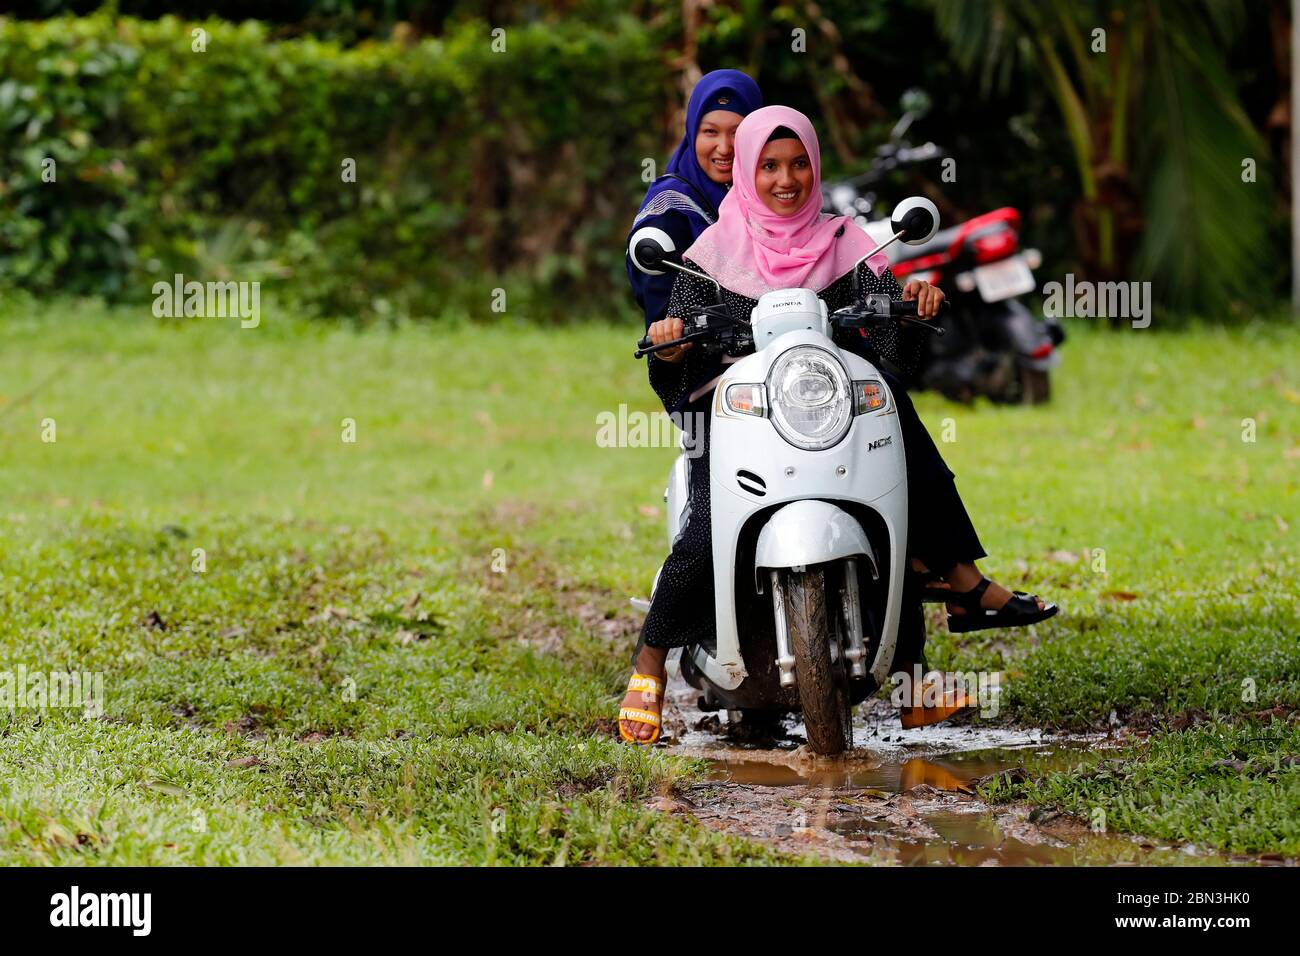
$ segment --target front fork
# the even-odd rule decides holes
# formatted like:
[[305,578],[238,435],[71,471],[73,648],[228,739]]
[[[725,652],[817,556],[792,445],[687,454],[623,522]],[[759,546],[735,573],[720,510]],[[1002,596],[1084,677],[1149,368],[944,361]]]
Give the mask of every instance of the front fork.
[[795,658],[790,644],[783,586],[780,569],[769,570],[773,600],[775,629],[777,652],[777,664],[779,672],[779,683],[782,688],[795,686]]
[[[867,677],[867,652],[862,622],[856,558],[845,558],[844,563],[844,585],[841,591],[841,618],[848,647],[843,652],[848,664],[848,673],[851,678]],[[769,569],[772,592],[780,687],[793,687],[796,683],[795,658],[790,644],[781,569]],[[838,658],[840,651],[838,644],[838,629],[833,629],[827,638],[833,642],[832,659]]]
[[867,653],[863,629],[856,558],[846,558],[844,566],[844,582],[842,604],[845,629],[848,645],[845,656],[849,663],[849,677],[867,677]]

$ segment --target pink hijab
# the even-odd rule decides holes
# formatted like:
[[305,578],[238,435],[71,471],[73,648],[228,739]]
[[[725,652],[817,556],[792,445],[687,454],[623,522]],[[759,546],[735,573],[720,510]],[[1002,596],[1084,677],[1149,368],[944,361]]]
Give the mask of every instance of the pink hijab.
[[[798,287],[820,291],[848,272],[874,245],[861,229],[850,220],[821,213],[819,141],[807,116],[786,106],[766,106],[747,115],[736,131],[733,185],[719,207],[719,221],[705,229],[684,254],[727,289],[753,299],[775,289]],[[812,193],[794,215],[782,216],[770,210],[757,195],[755,184],[758,161],[770,134],[781,125],[797,133],[813,167]],[[877,276],[883,272],[889,260],[881,253],[867,261]]]

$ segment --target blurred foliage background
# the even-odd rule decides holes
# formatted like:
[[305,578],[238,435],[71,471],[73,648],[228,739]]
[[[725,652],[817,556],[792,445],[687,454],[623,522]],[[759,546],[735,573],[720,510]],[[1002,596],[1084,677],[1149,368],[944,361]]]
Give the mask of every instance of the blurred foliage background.
[[[631,309],[622,274],[622,242],[643,189],[644,159],[662,164],[680,132],[684,99],[701,72],[730,65],[758,78],[767,98],[808,111],[822,131],[828,178],[861,172],[898,117],[901,94],[919,87],[933,106],[912,131],[957,159],[957,181],[941,183],[939,166],[899,174],[888,195],[924,191],[940,201],[947,223],[1009,204],[1023,212],[1025,241],[1045,252],[1044,282],[1068,272],[1097,279],[1151,280],[1166,324],[1190,314],[1226,321],[1280,300],[1289,284],[1289,5],[1283,0],[841,0],[562,0],[537,2],[123,0],[113,3],[18,0],[0,24],[0,286],[144,302],[159,278],[260,280],[312,315],[343,317],[466,315],[491,319],[491,289],[507,288],[511,314],[548,321]],[[355,160],[356,183],[342,181],[344,160]],[[493,30],[504,29],[505,52],[493,51]],[[1244,160],[1254,160],[1254,182],[1242,181]],[[1097,28],[1105,31],[1106,52],[1094,52]]]

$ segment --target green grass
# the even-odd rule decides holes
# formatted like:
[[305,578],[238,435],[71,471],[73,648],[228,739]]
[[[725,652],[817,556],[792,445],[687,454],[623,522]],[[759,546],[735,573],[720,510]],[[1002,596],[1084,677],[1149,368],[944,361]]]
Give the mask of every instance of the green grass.
[[[0,360],[0,669],[102,671],[106,713],[94,720],[64,709],[0,711],[0,863],[25,862],[773,862],[779,857],[641,806],[692,767],[622,747],[608,736],[636,624],[625,597],[645,593],[665,545],[660,497],[672,449],[602,449],[594,442],[599,411],[656,408],[641,365],[630,358],[635,329],[588,325],[556,330],[516,325],[355,329],[266,318],[256,331],[218,320],[165,323],[139,312],[62,302],[0,308],[7,344]],[[1033,630],[932,637],[932,664],[1005,670],[1003,720],[1081,730],[1116,716],[1139,727],[1207,719],[1229,728],[1254,711],[1300,708],[1296,478],[1300,441],[1300,345],[1291,329],[1260,326],[1232,332],[1072,332],[1051,406],[965,409],[926,394],[917,404],[936,438],[951,418],[957,441],[941,445],[988,550],[987,573],[1060,602],[1064,613]],[[1282,766],[1277,780],[1251,776],[1240,785],[1300,818],[1294,767]],[[1213,792],[1176,747],[1163,762],[1137,755],[1190,798]],[[1162,817],[1186,839],[1230,845],[1222,829],[1189,814]],[[1294,847],[1288,830],[1261,827],[1258,845]],[[1256,421],[1256,442],[1241,441],[1243,418]],[[58,441],[42,442],[43,420],[54,419]],[[1120,814],[1112,829],[1154,819]],[[355,420],[356,442],[343,442],[344,419]]]
[[999,801],[1026,799],[1032,803],[1065,809],[1096,827],[1123,832],[1138,832],[1157,839],[1188,840],[1233,853],[1300,855],[1300,724],[1275,718],[1270,721],[1210,721],[1182,731],[1165,730],[1152,735],[1123,759],[1104,753],[1071,772],[1056,772],[1014,786],[1001,776],[980,790],[984,796]]

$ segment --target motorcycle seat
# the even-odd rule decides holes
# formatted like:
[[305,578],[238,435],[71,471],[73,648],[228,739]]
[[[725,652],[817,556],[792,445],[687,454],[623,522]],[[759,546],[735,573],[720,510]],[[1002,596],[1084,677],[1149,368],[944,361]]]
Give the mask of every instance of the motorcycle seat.
[[961,224],[940,231],[931,239],[922,245],[906,245],[900,244],[900,253],[898,261],[907,261],[940,253],[945,253],[948,249],[958,238],[965,224]]

